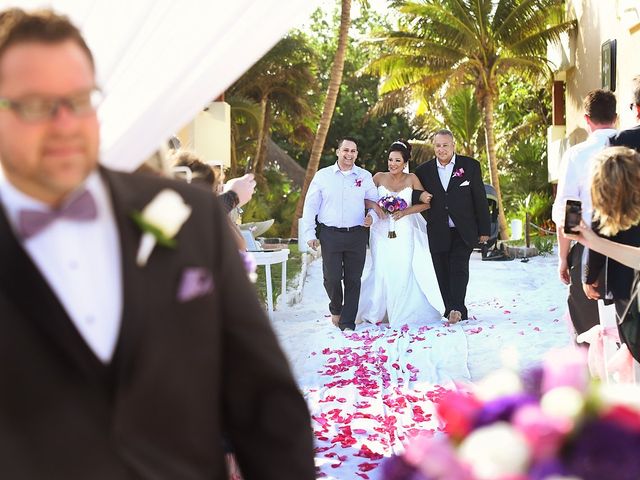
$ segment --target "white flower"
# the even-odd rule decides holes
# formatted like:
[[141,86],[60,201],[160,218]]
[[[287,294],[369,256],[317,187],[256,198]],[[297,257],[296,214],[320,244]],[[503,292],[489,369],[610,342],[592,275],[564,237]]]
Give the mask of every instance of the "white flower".
[[191,214],[192,208],[186,204],[178,193],[170,189],[164,189],[158,193],[142,212],[134,212],[133,218],[144,232],[138,251],[136,262],[140,267],[145,265],[156,243],[170,247],[175,247],[174,237]]
[[565,386],[555,388],[545,393],[541,399],[540,405],[542,410],[548,415],[555,417],[568,419],[574,422],[582,413],[585,403],[583,395],[580,391],[572,387]]
[[472,468],[475,479],[486,480],[521,474],[525,472],[530,459],[530,450],[524,437],[507,422],[497,422],[490,425],[476,429],[462,442],[458,451],[459,457]]
[[635,384],[602,384],[596,392],[604,408],[609,408],[617,405],[621,405],[629,408],[637,412],[640,412],[640,386]]
[[505,396],[517,394],[523,392],[522,382],[518,374],[511,370],[505,369],[500,369],[489,374],[479,382],[474,391],[476,395],[481,401],[485,402]]
[[170,239],[174,237],[191,214],[192,208],[185,203],[180,195],[173,190],[168,189],[164,189],[157,194],[154,198],[142,211],[142,217],[144,221],[161,231],[165,237]]

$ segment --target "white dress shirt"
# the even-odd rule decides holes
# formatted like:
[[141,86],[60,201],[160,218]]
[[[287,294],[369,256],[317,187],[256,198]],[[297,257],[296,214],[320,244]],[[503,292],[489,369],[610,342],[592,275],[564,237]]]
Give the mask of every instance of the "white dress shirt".
[[[92,172],[84,184],[94,197],[97,209],[97,219],[89,221],[78,221],[62,218],[57,219],[40,232],[21,243],[24,248],[58,298],[80,334],[99,359],[106,364],[113,356],[120,327],[122,310],[121,254],[117,228],[107,188],[98,172]],[[26,209],[48,211],[49,207],[18,190],[7,180],[0,177],[0,197],[12,227],[17,233],[19,211]]]
[[319,222],[325,225],[344,228],[363,225],[365,213],[364,199],[378,201],[377,189],[372,179],[372,175],[366,170],[354,165],[352,169],[346,172],[341,171],[337,163],[319,170],[314,177],[310,185],[305,199],[302,220],[302,238],[305,242],[316,238],[315,231],[315,220],[316,214]]
[[[454,154],[450,162],[446,165],[442,165],[436,157],[436,164],[439,177],[444,190],[447,191],[453,172],[455,165],[456,154]],[[448,220],[449,227],[455,228],[455,224],[449,215]]]
[[586,225],[591,226],[592,214],[591,185],[593,160],[598,153],[609,145],[609,138],[616,133],[616,129],[599,129],[592,132],[585,141],[569,148],[564,154],[561,164],[557,188],[556,198],[554,202],[552,213],[552,219],[558,225],[564,225],[565,207],[567,199],[582,201],[582,218]]

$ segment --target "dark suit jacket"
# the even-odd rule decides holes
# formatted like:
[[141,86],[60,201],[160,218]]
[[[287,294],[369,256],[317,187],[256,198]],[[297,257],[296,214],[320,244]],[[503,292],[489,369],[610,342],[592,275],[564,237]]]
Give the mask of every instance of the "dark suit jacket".
[[636,150],[640,152],[640,125],[636,125],[638,126],[622,131],[610,138],[610,146],[625,146]]
[[[588,259],[583,276],[583,282],[590,284],[595,282],[606,264],[608,265],[605,279],[604,292],[611,292],[614,299],[623,300],[628,300],[630,297],[631,288],[634,276],[634,270],[620,263],[597,252],[590,250],[588,255]],[[605,237],[615,242],[636,247],[640,247],[640,225],[636,225],[627,230],[619,232],[614,237]],[[593,223],[592,227],[595,232],[602,236],[599,231],[597,223]]]
[[[448,251],[450,246],[450,231],[447,216],[451,217],[465,243],[472,249],[477,245],[479,235],[490,235],[490,222],[489,211],[479,162],[469,157],[456,155],[454,172],[463,167],[464,172],[463,176],[452,176],[446,192],[443,188],[438,173],[435,158],[420,165],[416,169],[415,173],[426,190],[433,195],[430,208],[422,213],[428,224],[427,230],[431,252],[436,253]],[[413,203],[419,203],[419,192],[413,192]],[[461,184],[468,181],[469,186],[461,186]]]
[[[123,309],[121,329],[114,357],[109,365],[102,364],[83,340],[60,303],[14,235],[0,207],[0,478],[17,479],[226,479],[222,439],[224,434],[231,444],[246,479],[315,479],[310,417],[268,321],[247,278],[227,226],[225,215],[210,192],[165,179],[103,171],[110,190],[121,243],[123,282]],[[144,207],[163,187],[177,190],[194,210],[176,237],[177,249],[156,246],[145,267],[136,267],[135,258],[141,233],[129,214]],[[175,297],[181,275],[186,267],[200,267],[212,272],[214,287],[210,293],[182,303]]]
[[[612,259],[608,259],[606,277],[606,283],[604,291],[613,293],[613,299],[628,300],[634,276],[633,269],[623,265]],[[596,281],[605,264],[606,257],[600,253],[590,250],[583,278],[584,282],[591,284]],[[640,151],[640,125],[623,131],[610,138],[610,145],[615,146],[625,146]],[[618,232],[615,236],[607,238],[615,242],[636,247],[640,246],[640,226],[636,225],[625,231]],[[598,226],[595,222],[592,226],[595,232],[599,233]]]

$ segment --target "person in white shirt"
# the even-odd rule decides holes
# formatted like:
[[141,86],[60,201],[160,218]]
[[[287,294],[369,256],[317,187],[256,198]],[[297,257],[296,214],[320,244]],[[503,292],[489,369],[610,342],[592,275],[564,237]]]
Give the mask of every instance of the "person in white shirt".
[[590,134],[587,140],[568,149],[563,158],[559,175],[556,198],[553,206],[552,217],[557,226],[559,263],[558,271],[561,282],[570,285],[568,301],[568,307],[572,322],[577,334],[581,334],[599,323],[597,302],[588,298],[583,290],[582,280],[583,246],[577,243],[571,248],[571,241],[563,235],[566,201],[571,200],[580,200],[582,207],[582,219],[587,226],[591,225],[592,216],[591,185],[592,166],[595,155],[609,145],[609,138],[616,133],[614,126],[617,120],[615,95],[611,92],[599,88],[588,93],[583,102],[584,116]]
[[330,300],[329,309],[332,316],[332,322],[342,330],[353,330],[359,301],[362,273],[364,268],[369,227],[373,221],[371,216],[365,217],[366,208],[380,209],[377,205],[378,193],[370,172],[355,165],[358,153],[356,140],[350,137],[344,137],[338,143],[336,163],[317,172],[309,187],[305,200],[302,219],[301,234],[311,248],[316,249],[322,244],[322,253],[324,285]]

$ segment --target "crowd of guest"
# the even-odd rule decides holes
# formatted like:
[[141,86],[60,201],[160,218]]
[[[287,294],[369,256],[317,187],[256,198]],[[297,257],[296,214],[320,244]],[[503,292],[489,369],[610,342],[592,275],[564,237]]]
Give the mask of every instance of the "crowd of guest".
[[[571,148],[564,157],[554,209],[554,219],[558,227],[559,251],[559,273],[562,281],[571,285],[568,302],[571,319],[577,334],[582,333],[600,323],[598,301],[608,304],[614,303],[621,340],[626,343],[636,360],[640,359],[640,341],[638,309],[638,273],[640,266],[640,153],[640,75],[633,78],[633,101],[630,106],[638,122],[638,126],[618,132],[613,129],[616,121],[616,99],[612,92],[601,90],[591,91],[584,100],[585,118],[591,134],[586,141]],[[565,233],[564,226],[567,201],[580,200],[582,208],[582,222]],[[571,240],[577,242],[569,249]]]

